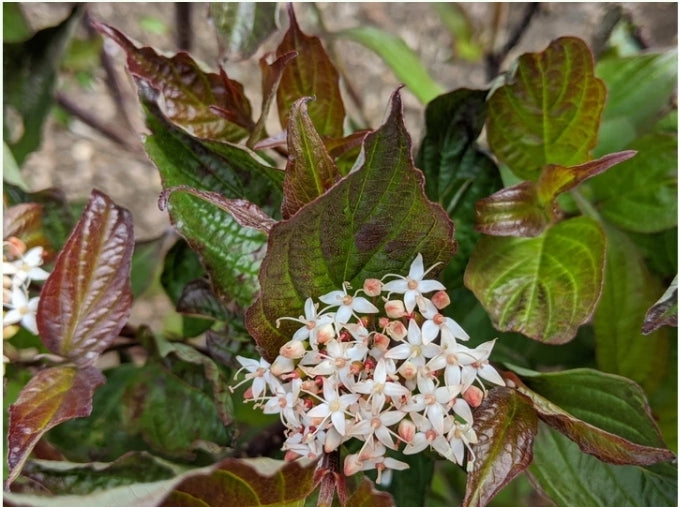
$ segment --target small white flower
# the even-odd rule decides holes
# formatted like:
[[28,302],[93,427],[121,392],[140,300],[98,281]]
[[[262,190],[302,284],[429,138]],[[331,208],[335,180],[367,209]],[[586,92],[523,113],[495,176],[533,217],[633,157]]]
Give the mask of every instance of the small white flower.
[[16,260],[12,261],[3,261],[3,274],[12,275],[13,285],[18,286],[33,280],[41,281],[47,279],[49,273],[39,267],[43,264],[43,247],[34,247],[29,250],[22,256]]
[[239,372],[244,369],[248,372],[245,376],[244,380],[231,388],[232,391],[248,380],[252,380],[252,394],[254,399],[258,399],[267,393],[265,392],[268,384],[272,392],[276,392],[280,388],[280,382],[271,374],[270,365],[265,359],[261,358],[258,360],[237,356],[236,358],[242,367]]
[[323,384],[323,395],[322,403],[317,405],[307,412],[308,416],[314,418],[323,418],[323,422],[318,426],[322,426],[329,418],[334,427],[340,435],[345,436],[346,425],[345,414],[350,406],[357,402],[360,394],[349,394],[339,395],[337,383],[332,377],[326,379]]
[[312,298],[307,298],[305,302],[305,315],[298,318],[286,317],[279,318],[276,323],[278,327],[281,320],[291,320],[303,324],[303,327],[299,328],[294,334],[292,340],[302,341],[308,339],[310,344],[313,349],[317,348],[318,343],[324,343],[335,336],[333,324],[333,316],[329,314],[322,315],[317,313],[317,305],[314,305]]
[[417,366],[423,366],[425,363],[425,358],[431,358],[440,353],[441,349],[439,345],[432,343],[423,343],[421,330],[414,319],[410,319],[408,327],[407,341],[389,350],[384,357],[391,359],[397,359],[408,360]]
[[3,327],[13,324],[19,323],[28,330],[34,334],[38,335],[38,331],[36,317],[39,301],[39,297],[29,298],[21,287],[15,286],[12,291],[11,296],[11,300],[8,306],[11,309],[3,315]]
[[404,294],[404,301],[406,309],[409,314],[415,309],[417,296],[437,290],[445,290],[445,286],[439,282],[434,280],[423,280],[424,277],[434,266],[425,271],[423,265],[422,255],[419,253],[412,263],[407,277],[403,277],[399,275],[393,275],[399,277],[399,279],[390,281],[384,284],[383,289],[384,292]]
[[379,412],[384,405],[387,396],[398,398],[409,395],[410,393],[409,389],[399,383],[387,381],[387,362],[382,359],[377,361],[374,373],[372,378],[361,381],[357,383],[353,386],[353,391],[359,393],[369,395],[367,400],[372,402],[372,408],[373,412]]
[[378,313],[379,309],[363,297],[352,296],[347,293],[347,283],[345,283],[342,290],[335,290],[318,298],[330,308],[337,308],[335,315],[335,322],[338,324],[346,324],[356,312],[363,313]]

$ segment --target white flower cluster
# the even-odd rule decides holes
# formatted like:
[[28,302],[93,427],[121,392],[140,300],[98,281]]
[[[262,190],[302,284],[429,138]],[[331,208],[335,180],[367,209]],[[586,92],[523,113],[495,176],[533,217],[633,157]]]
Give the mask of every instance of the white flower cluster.
[[11,238],[3,244],[3,329],[16,324],[20,324],[34,334],[38,334],[36,315],[39,297],[29,298],[29,286],[32,281],[44,281],[50,274],[41,268],[43,261],[43,247],[35,247],[26,251],[26,245],[16,238]]
[[439,312],[451,302],[444,286],[436,280],[426,280],[422,257],[418,255],[411,265],[408,276],[386,275],[383,280],[367,279],[361,289],[350,295],[348,284],[319,298],[324,305],[322,309],[310,298],[305,301],[305,315],[298,318],[282,317],[302,324],[271,365],[263,359],[236,358],[247,372],[244,381],[253,380],[245,396],[268,414],[278,414],[286,427],[286,459],[305,457],[314,459],[338,449],[341,444],[353,438],[364,442],[360,450],[344,458],[344,475],[376,469],[378,483],[389,484],[392,469],[408,469],[408,464],[386,455],[389,449],[412,455],[431,447],[449,461],[463,465],[467,448],[467,470],[475,459],[471,447],[476,441],[471,408],[481,404],[485,390],[478,377],[503,386],[503,379],[488,361],[494,340],[471,349],[457,342],[470,339],[467,333],[453,320]]

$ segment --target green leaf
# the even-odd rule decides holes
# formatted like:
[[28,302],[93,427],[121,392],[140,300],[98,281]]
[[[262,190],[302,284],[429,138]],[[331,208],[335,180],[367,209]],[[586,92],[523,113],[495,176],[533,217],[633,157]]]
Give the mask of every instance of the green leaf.
[[8,439],[8,461],[10,472],[6,484],[13,482],[19,474],[31,451],[43,434],[51,428],[69,419],[88,416],[91,412],[93,391],[106,380],[96,368],[90,366],[80,369],[64,366],[58,366],[39,371],[22,390],[16,402],[10,408]]
[[586,162],[596,142],[599,123],[605,100],[606,92],[603,82],[594,76],[594,66],[591,52],[582,40],[572,37],[562,37],[554,41],[542,53],[526,53],[519,58],[518,65],[510,83],[498,88],[488,101],[488,142],[495,155],[518,176],[525,179],[536,180],[545,165],[554,164],[567,167]]
[[151,47],[138,48],[121,32],[107,25],[95,23],[95,27],[103,34],[115,41],[126,52],[128,71],[139,80],[140,86],[150,87],[162,96],[162,110],[169,120],[196,137],[213,140],[234,142],[244,138],[254,128],[251,107],[241,84],[229,78],[222,68],[219,74],[204,72],[194,60],[185,52],[176,53],[171,59],[160,55]]
[[608,247],[604,286],[601,298],[594,316],[594,327],[596,343],[597,364],[601,370],[625,376],[640,383],[650,393],[658,386],[664,377],[667,370],[668,337],[663,330],[658,330],[653,336],[643,336],[641,332],[646,311],[651,306],[662,289],[657,281],[650,275],[632,242],[621,232],[611,227],[607,227]]
[[515,390],[504,387],[495,387],[489,391],[483,402],[474,412],[474,428],[478,437],[478,443],[472,447],[476,456],[472,469],[468,475],[463,506],[485,506],[502,489],[518,475],[526,469],[532,460],[533,440],[537,432],[538,424],[537,414],[529,401]]
[[3,44],[3,138],[10,148],[17,164],[21,167],[27,155],[39,148],[42,138],[42,126],[53,104],[53,94],[58,67],[72,33],[80,18],[83,8],[78,6],[72,9],[68,17],[58,25],[37,32],[28,41]]
[[240,507],[261,506],[304,506],[304,500],[314,488],[313,481],[314,466],[304,467],[295,462],[287,463],[266,458],[243,460],[230,458],[223,461],[208,475],[196,475],[187,478],[179,484],[163,503],[163,507],[177,507],[191,505],[232,505]]
[[312,123],[307,111],[308,98],[303,98],[293,103],[288,120],[287,134],[289,155],[285,173],[282,209],[283,218],[288,218],[293,215],[301,208],[328,190],[340,177],[339,170],[330,156],[321,138]]
[[30,38],[32,32],[30,26],[25,17],[21,8],[20,3],[8,2],[4,2],[2,6],[3,12],[3,30],[2,35],[4,44],[14,42],[20,42]]
[[426,132],[416,159],[417,166],[425,173],[425,188],[429,198],[440,203],[451,217],[455,217],[458,252],[444,272],[445,285],[450,288],[460,286],[463,272],[474,247],[481,235],[474,230],[475,202],[501,188],[499,172],[491,158],[479,149],[476,142],[485,121],[486,113],[485,91],[477,90],[459,89],[436,98],[428,104],[425,112]]
[[229,60],[241,60],[246,59],[253,55],[264,40],[276,30],[276,18],[277,4],[265,2],[252,3],[248,2],[231,3],[221,2],[211,2],[209,8],[210,17],[216,29],[219,42],[225,57]]
[[677,85],[677,49],[660,53],[649,53],[623,57],[606,58],[597,63],[596,73],[605,83],[608,89],[608,98],[604,109],[598,143],[595,153],[600,155],[625,148],[636,138],[648,132],[652,123],[663,108],[668,107]]
[[374,483],[364,476],[358,487],[348,498],[345,507],[392,507],[394,504],[394,499],[387,493],[376,490]]
[[453,39],[453,56],[473,62],[480,62],[483,56],[483,48],[478,39],[479,32],[476,31],[474,24],[465,11],[463,5],[456,3],[450,3],[436,2],[431,4],[441,22],[449,31]]
[[517,379],[513,382],[519,392],[530,399],[542,420],[576,442],[582,451],[609,463],[647,465],[675,459],[673,453],[667,449],[653,418],[644,393],[638,385],[625,378],[589,369],[579,369],[547,374],[540,374],[512,367],[518,373],[523,376],[524,385]]
[[294,324],[282,323],[280,330],[276,325],[277,318],[301,314],[306,298],[320,296],[331,290],[339,290],[345,281],[359,288],[366,278],[379,278],[388,273],[405,273],[417,253],[422,253],[426,265],[430,266],[440,261],[446,262],[454,252],[452,223],[441,207],[428,201],[424,195],[422,174],[414,168],[411,156],[411,142],[404,126],[400,95],[396,92],[392,97],[391,114],[384,125],[366,138],[360,166],[322,196],[306,206],[290,219],[277,223],[270,232],[267,253],[262,263],[259,279],[261,288],[260,297],[247,311],[246,324],[266,358],[273,359],[294,330]]
[[465,273],[465,284],[477,297],[491,317],[494,326],[501,331],[518,331],[531,338],[550,344],[559,344],[567,342],[575,336],[578,327],[589,320],[601,293],[606,239],[599,225],[592,218],[578,217],[561,222],[548,229],[540,236],[535,238],[485,237],[478,243]]
[[359,43],[379,55],[392,70],[398,79],[419,99],[422,104],[426,104],[445,91],[430,75],[418,56],[414,53],[400,37],[386,32],[378,28],[370,26],[360,26],[338,32],[336,35]]
[[[3,181],[15,185],[25,192],[29,189],[26,183],[23,179],[20,173],[20,169],[6,141],[3,141],[3,157],[2,161],[3,165]],[[3,3],[3,8],[7,5],[19,5],[17,4],[13,4]]]
[[224,321],[233,317],[231,315],[214,293],[209,283],[204,279],[200,278],[191,281],[185,285],[177,302],[176,307],[177,311],[184,314],[195,315],[201,317],[208,317],[215,320]]
[[101,353],[112,343],[126,322],[130,312],[132,299],[130,280],[131,261],[134,244],[131,215],[127,210],[114,204],[106,194],[94,190],[80,219],[57,258],[53,269],[43,287],[37,313],[37,323],[42,341],[51,352],[73,360],[79,366],[88,366],[93,364]]
[[422,452],[410,455],[397,455],[396,458],[400,461],[407,462],[410,468],[405,471],[395,472],[392,477],[392,481],[388,487],[379,487],[392,495],[394,505],[423,506],[429,495],[432,477],[434,473],[435,460],[431,454]]
[[155,238],[143,241],[139,241],[135,243],[131,267],[131,288],[134,299],[139,296],[151,285],[154,280],[161,262],[161,256],[169,238],[169,234],[165,233]]
[[[257,289],[257,274],[266,236],[260,232],[241,226],[231,214],[202,199],[183,192],[178,192],[171,195],[168,202],[168,208],[173,225],[200,256],[209,274],[216,293],[227,301],[234,300],[238,305],[245,306],[250,304]],[[166,124],[160,117],[150,114],[146,119],[154,134],[146,138],[145,148],[159,170],[164,188],[186,185],[201,190],[217,192],[228,198],[246,198],[254,202],[262,202],[261,195],[266,191],[270,197],[276,195],[271,189],[269,169],[259,163],[246,151],[236,147],[211,143],[201,143]]]
[[677,275],[668,288],[658,300],[647,312],[645,316],[642,331],[645,335],[649,334],[656,330],[660,327],[666,325],[677,327]]
[[[108,489],[127,484],[134,486],[141,482],[153,482],[172,478],[175,474],[173,467],[146,453],[129,453],[111,463],[88,463],[84,464],[59,461],[34,460],[28,463],[24,470],[23,475],[31,479],[34,483],[41,485],[34,492],[38,494],[48,491],[53,495],[62,495],[67,494],[84,495],[99,490]],[[22,488],[22,493],[30,492]]]
[[634,141],[629,147],[638,151],[637,156],[621,164],[612,170],[602,174],[591,180],[590,184],[596,206],[604,218],[617,226],[630,231],[645,233],[657,232],[677,226],[677,134],[653,133]]
[[592,456],[580,452],[576,444],[557,432],[541,424],[535,441],[533,464],[529,467],[529,473],[534,483],[538,484],[541,491],[558,506],[571,507],[576,505],[589,506],[623,505],[633,507],[671,507],[677,504],[677,472],[676,467],[666,464],[649,467],[611,465],[600,461]]
[[309,104],[309,116],[321,136],[325,136],[339,138],[343,136],[343,126],[345,111],[339,87],[339,75],[324,49],[320,40],[316,37],[308,36],[301,31],[294,14],[292,4],[288,4],[288,11],[290,26],[276,51],[276,56],[280,57],[293,51],[298,55],[285,66],[277,91],[277,105],[280,122],[283,129],[287,128],[290,109],[297,100],[304,97],[316,97],[316,100]]
[[[196,365],[173,362],[173,371],[153,361],[143,367],[128,386],[122,399],[122,425],[132,434],[140,434],[151,447],[163,455],[181,457],[188,459],[193,457],[196,450],[204,450],[213,455],[224,451],[223,447],[230,444],[231,440],[230,430],[225,427],[220,417],[220,410],[213,399],[213,393],[205,376],[204,370]],[[202,385],[194,386],[179,376],[184,371],[187,377]],[[172,403],[167,400],[181,400],[181,403]]]
[[677,228],[671,228],[658,233],[650,234],[644,234],[627,232],[626,234],[634,243],[643,257],[650,271],[668,282],[674,277],[678,269],[678,253],[677,249],[678,239],[678,233]]

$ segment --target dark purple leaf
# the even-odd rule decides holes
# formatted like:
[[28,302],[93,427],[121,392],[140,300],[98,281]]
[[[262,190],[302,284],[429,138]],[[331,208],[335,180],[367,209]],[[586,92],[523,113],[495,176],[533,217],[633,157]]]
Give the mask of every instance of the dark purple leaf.
[[677,327],[677,276],[670,286],[654,305],[647,311],[642,329],[643,334],[649,334],[656,330],[660,327],[665,325],[670,326]]
[[534,438],[537,432],[538,424],[537,414],[530,401],[513,389],[502,387],[492,388],[483,402],[474,412],[474,426],[479,442],[472,447],[476,456],[472,469],[468,475],[463,506],[485,506],[502,489],[518,475],[526,469],[532,460]]
[[54,268],[43,287],[37,314],[37,323],[42,341],[51,352],[68,358],[80,366],[92,365],[99,355],[117,336],[129,316],[132,298],[130,279],[131,261],[134,245],[131,215],[127,210],[114,204],[106,194],[94,190],[81,217],[56,260]]

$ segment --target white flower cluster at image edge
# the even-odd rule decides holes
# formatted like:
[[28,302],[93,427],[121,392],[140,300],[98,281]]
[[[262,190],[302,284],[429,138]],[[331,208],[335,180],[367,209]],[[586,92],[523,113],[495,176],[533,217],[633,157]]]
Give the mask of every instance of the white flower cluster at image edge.
[[362,288],[350,295],[348,285],[320,297],[322,308],[310,298],[305,301],[305,315],[298,318],[281,317],[302,324],[271,365],[263,359],[236,358],[246,372],[245,380],[253,383],[244,396],[267,414],[278,414],[286,428],[286,459],[307,458],[316,459],[354,438],[364,442],[359,451],[344,457],[344,475],[376,469],[379,483],[389,484],[392,470],[408,469],[407,464],[387,454],[388,449],[412,455],[430,447],[448,460],[464,466],[466,449],[467,470],[471,469],[474,458],[472,445],[477,442],[471,408],[481,404],[485,389],[479,378],[503,386],[503,379],[488,361],[495,340],[471,348],[459,343],[470,338],[453,319],[439,313],[450,301],[444,286],[436,280],[426,280],[422,257],[418,255],[411,265],[408,276],[388,275],[381,280],[367,279]]
[[45,281],[50,274],[41,268],[43,261],[43,248],[38,246],[27,250],[22,241],[13,238],[3,244],[3,329],[18,323],[37,336],[38,332],[36,321],[36,315],[39,297],[29,297],[29,286],[32,281]]

